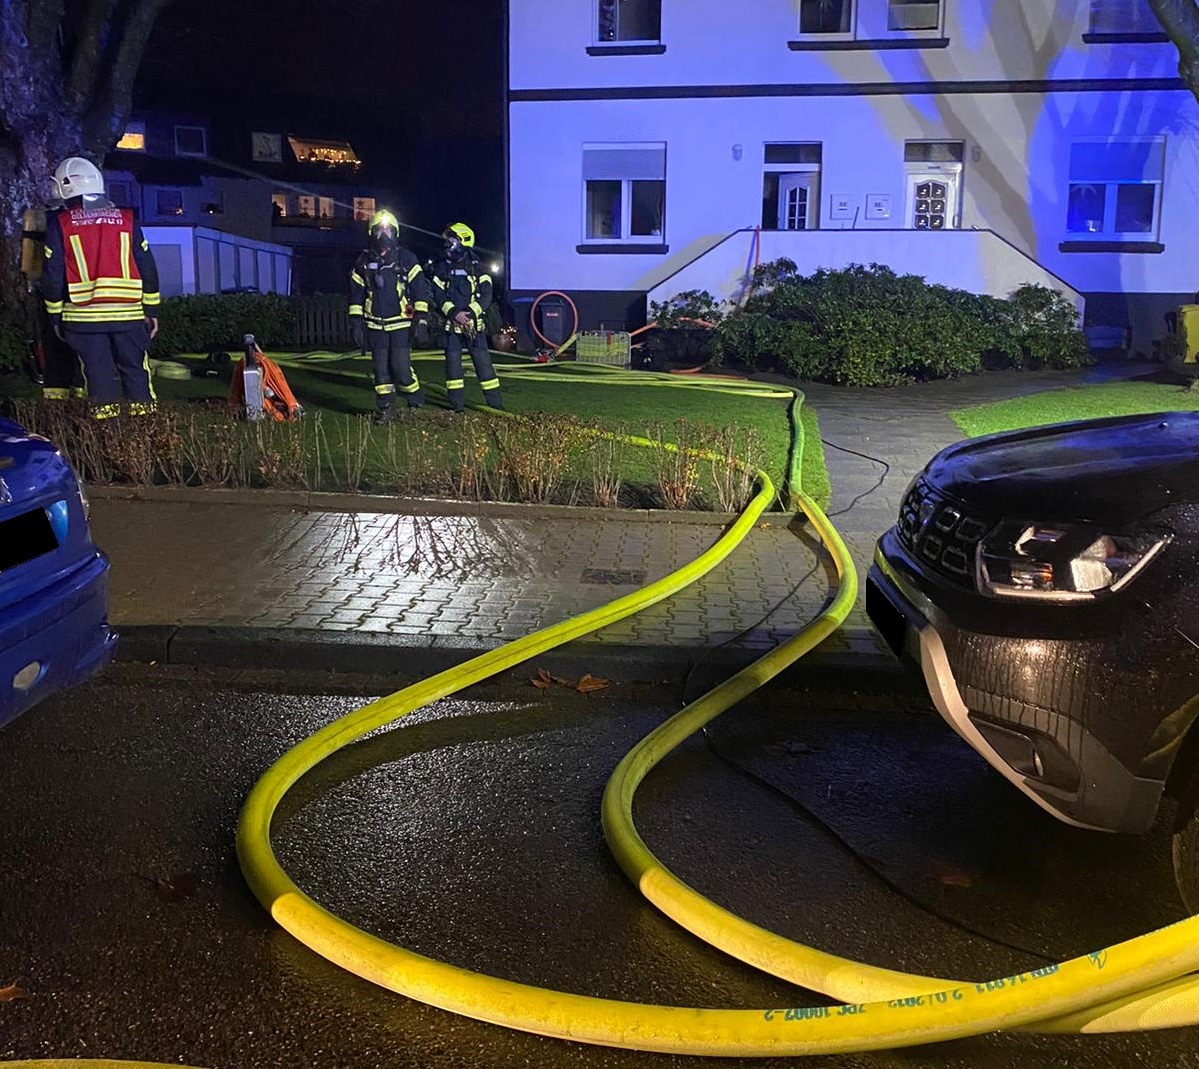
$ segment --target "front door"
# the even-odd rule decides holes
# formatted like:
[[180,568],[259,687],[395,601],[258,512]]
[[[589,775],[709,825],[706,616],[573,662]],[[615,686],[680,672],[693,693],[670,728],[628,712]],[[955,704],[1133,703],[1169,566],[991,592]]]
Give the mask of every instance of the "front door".
[[908,174],[907,209],[908,227],[919,230],[940,230],[956,228],[958,224],[958,212],[961,172],[939,171],[935,172],[917,172]]
[[817,185],[818,175],[811,173],[784,173],[779,175],[778,210],[778,229],[783,230],[801,230],[814,228],[816,224],[815,212],[819,199]]

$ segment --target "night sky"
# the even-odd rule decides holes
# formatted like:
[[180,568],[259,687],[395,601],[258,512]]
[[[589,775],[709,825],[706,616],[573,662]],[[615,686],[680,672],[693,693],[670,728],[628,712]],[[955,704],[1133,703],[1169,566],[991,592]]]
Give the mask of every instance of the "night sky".
[[396,189],[400,209],[407,220],[435,231],[458,217],[476,227],[481,244],[503,247],[503,5],[496,0],[207,0],[201,3],[176,0],[161,14],[141,69],[135,102],[143,106],[171,107],[210,115],[214,128],[228,114],[286,120],[290,133],[348,138],[364,162],[364,175]]

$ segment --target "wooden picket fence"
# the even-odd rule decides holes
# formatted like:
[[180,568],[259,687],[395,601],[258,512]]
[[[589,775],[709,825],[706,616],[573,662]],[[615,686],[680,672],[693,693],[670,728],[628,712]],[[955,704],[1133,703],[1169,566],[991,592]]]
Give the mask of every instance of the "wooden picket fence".
[[334,295],[296,298],[298,325],[297,340],[300,347],[313,349],[326,348],[348,348],[352,343],[350,322],[346,310],[347,305],[346,298]]

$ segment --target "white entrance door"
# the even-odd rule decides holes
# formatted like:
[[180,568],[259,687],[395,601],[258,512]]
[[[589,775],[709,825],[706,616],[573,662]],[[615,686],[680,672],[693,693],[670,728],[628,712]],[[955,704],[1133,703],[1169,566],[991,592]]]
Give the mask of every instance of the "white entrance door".
[[958,224],[958,210],[960,197],[961,171],[909,172],[907,195],[907,211],[908,227],[919,230],[940,230],[956,228]]
[[819,202],[818,185],[818,173],[785,173],[779,175],[778,210],[778,229],[783,230],[801,230],[814,228],[816,224],[816,208]]

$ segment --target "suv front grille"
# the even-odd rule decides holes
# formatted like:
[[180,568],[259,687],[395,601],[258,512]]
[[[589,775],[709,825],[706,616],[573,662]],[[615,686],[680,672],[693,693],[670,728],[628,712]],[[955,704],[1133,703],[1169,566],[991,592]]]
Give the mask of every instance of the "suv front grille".
[[901,542],[925,567],[969,589],[975,588],[975,565],[978,545],[993,525],[993,521],[970,512],[932,489],[924,479],[918,479],[902,502],[897,527]]

